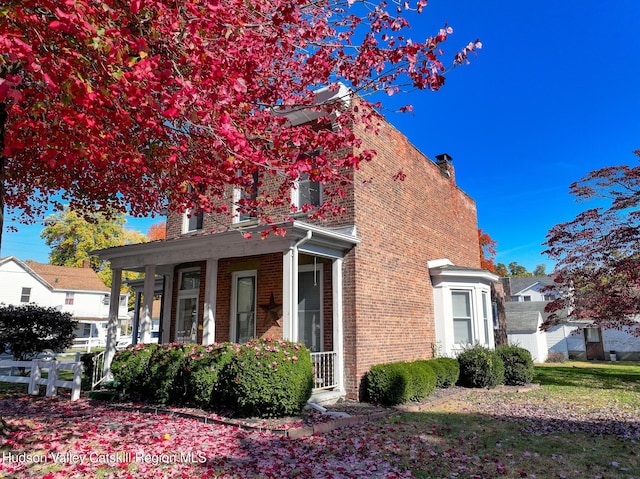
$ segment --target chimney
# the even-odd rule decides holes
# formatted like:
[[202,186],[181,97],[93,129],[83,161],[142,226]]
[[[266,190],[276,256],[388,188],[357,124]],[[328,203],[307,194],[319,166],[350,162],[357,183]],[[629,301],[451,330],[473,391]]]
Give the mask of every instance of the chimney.
[[444,175],[448,177],[453,182],[455,182],[455,171],[452,162],[453,160],[449,154],[445,153],[434,156],[436,159],[436,165],[440,168]]
[[90,263],[88,259],[84,259],[82,262],[82,268],[88,268],[90,267]]

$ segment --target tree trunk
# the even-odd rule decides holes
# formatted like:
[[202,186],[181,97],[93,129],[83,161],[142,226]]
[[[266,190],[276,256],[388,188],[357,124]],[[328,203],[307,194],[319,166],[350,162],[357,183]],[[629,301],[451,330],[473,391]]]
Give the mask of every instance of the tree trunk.
[[491,294],[492,302],[496,304],[498,328],[495,332],[495,344],[496,346],[509,344],[508,343],[506,323],[505,300],[505,294],[502,282],[491,283]]
[[5,175],[6,159],[4,155],[6,124],[8,116],[6,105],[4,102],[0,102],[0,257],[2,257],[1,251],[4,226],[5,189]]

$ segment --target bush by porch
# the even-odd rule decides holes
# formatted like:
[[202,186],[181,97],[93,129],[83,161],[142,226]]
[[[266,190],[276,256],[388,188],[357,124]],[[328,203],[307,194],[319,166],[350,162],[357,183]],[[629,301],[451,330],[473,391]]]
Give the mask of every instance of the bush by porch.
[[138,401],[142,400],[160,404],[191,405],[210,410],[225,411],[240,416],[275,417],[299,414],[311,395],[313,378],[309,351],[302,345],[282,340],[263,339],[251,341],[245,344],[224,343],[205,346],[184,344],[150,345],[136,345],[116,354],[111,367],[115,382],[119,383],[126,397]]

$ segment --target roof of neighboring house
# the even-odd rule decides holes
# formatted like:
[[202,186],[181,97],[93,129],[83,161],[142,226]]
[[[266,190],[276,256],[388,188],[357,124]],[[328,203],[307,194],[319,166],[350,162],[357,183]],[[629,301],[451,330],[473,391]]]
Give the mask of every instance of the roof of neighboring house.
[[111,291],[91,268],[78,268],[37,263],[37,262],[28,261],[23,263],[45,282],[54,290],[83,291],[103,292],[107,293]]
[[505,306],[507,333],[534,333],[538,330],[540,322],[548,317],[548,313],[544,313],[544,309],[548,302],[536,301],[531,302],[506,302]]

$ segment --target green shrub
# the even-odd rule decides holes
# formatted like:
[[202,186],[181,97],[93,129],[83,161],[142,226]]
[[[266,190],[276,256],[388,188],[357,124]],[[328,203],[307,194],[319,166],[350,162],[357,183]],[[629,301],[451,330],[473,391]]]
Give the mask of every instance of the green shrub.
[[376,365],[372,366],[366,377],[366,383],[367,399],[371,402],[386,405],[394,405],[409,401],[411,394],[411,378],[406,363],[396,362]]
[[419,361],[421,360],[406,364],[409,371],[410,383],[409,400],[414,401],[421,401],[428,397],[435,390],[437,381],[436,373],[430,361]]
[[130,398],[135,400],[143,398],[143,386],[144,380],[148,372],[148,366],[153,352],[157,349],[158,345],[154,344],[138,344],[116,353],[111,365],[111,371],[114,377],[114,381],[118,382],[121,387]]
[[467,349],[458,355],[458,359],[460,366],[460,384],[467,387],[482,388],[491,388],[503,383],[505,370],[503,362],[496,352],[479,345],[476,345]]
[[435,387],[440,388],[444,387],[443,385],[447,379],[447,373],[445,368],[438,361],[434,359],[428,360],[422,360],[416,361],[427,366],[434,372],[435,376]]
[[266,339],[267,340],[254,340],[242,345],[236,346],[230,361],[220,371],[220,386],[225,392],[225,403],[239,416],[279,417],[298,414],[304,407],[311,394],[313,381],[310,353],[304,346],[286,341]]
[[442,385],[439,387],[447,388],[451,387],[457,383],[460,375],[460,362],[456,359],[443,357],[432,360],[444,368],[445,372],[445,378]]
[[496,354],[502,359],[505,368],[504,381],[506,385],[524,385],[532,382],[534,375],[534,366],[531,354],[528,350],[514,345],[503,345],[496,348]]
[[186,366],[185,377],[188,398],[196,405],[205,409],[221,407],[224,403],[225,394],[220,385],[220,370],[226,366],[231,360],[234,347],[233,343],[225,343],[203,346],[193,345],[189,353],[189,359]]
[[185,365],[191,346],[173,343],[159,345],[153,349],[148,365],[141,384],[141,395],[146,399],[158,404],[165,404],[169,403],[176,404],[184,402],[186,398],[186,390],[184,378]]
[[11,353],[14,359],[20,361],[27,361],[35,358],[39,352],[50,350],[57,352],[61,352],[72,345],[75,337],[75,330],[77,323],[69,312],[62,312],[53,307],[45,307],[30,303],[18,306],[8,305],[0,305],[0,353]]

